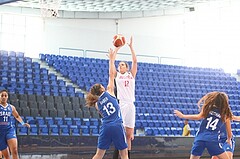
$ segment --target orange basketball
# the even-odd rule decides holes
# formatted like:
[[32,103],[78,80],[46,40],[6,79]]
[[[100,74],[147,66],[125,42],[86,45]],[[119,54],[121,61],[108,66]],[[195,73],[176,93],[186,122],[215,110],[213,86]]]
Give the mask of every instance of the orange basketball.
[[113,38],[113,45],[116,47],[123,46],[125,43],[125,37],[124,36],[120,34],[116,34]]

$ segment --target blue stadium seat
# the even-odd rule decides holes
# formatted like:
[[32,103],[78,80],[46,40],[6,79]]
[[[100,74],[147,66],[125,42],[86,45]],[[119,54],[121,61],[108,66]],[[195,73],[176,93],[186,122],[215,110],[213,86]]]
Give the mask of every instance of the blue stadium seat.
[[90,127],[89,125],[90,133],[92,136],[98,136],[99,134],[99,130],[98,126],[94,125],[91,125]]
[[49,135],[49,130],[47,125],[39,125],[39,135]]
[[89,126],[83,125],[81,125],[80,128],[82,136],[90,136],[90,131]]
[[68,125],[60,125],[59,127],[60,131],[60,135],[67,136],[71,135],[70,134],[70,131]]
[[59,129],[58,125],[49,125],[49,135],[51,135],[55,136],[59,135]]
[[77,125],[72,125],[68,128],[70,129],[70,134],[73,136],[80,136],[80,130]]
[[33,124],[31,124],[29,130],[29,135],[38,135],[38,129],[37,125]]
[[19,123],[17,126],[17,131],[18,135],[28,135],[28,128],[27,127],[22,125]]

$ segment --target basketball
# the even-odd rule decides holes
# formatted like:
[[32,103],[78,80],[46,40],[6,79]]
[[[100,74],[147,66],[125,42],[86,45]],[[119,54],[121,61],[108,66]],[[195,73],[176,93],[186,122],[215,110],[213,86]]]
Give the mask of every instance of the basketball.
[[123,46],[125,43],[125,37],[124,36],[120,34],[116,34],[113,38],[113,45],[116,47]]

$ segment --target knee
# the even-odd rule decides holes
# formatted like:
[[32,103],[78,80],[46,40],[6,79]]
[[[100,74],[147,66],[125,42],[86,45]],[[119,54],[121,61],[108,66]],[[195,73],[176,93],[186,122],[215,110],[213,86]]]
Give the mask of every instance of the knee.
[[12,155],[18,155],[18,150],[17,145],[15,148],[15,146],[11,148],[11,151]]

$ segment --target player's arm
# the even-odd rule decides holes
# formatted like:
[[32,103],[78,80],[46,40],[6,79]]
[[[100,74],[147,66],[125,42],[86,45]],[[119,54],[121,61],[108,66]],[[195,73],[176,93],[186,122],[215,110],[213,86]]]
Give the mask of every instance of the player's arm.
[[231,142],[232,134],[231,123],[230,119],[227,119],[225,124],[226,124],[227,137],[227,141],[232,147]]
[[135,52],[133,48],[132,42],[132,38],[131,36],[130,41],[128,44],[132,55],[132,63],[131,72],[134,78],[136,77],[137,69],[137,58]]
[[233,114],[232,120],[236,121],[240,121],[240,116],[234,116]]
[[108,54],[109,58],[109,80],[107,88],[107,90],[111,95],[115,96],[114,93],[114,79],[116,71],[115,64],[114,66],[117,51],[115,50],[117,49],[113,50],[110,48],[109,51],[109,56]]
[[31,126],[29,124],[24,122],[19,114],[16,109],[13,105],[11,105],[12,109],[12,114],[18,122],[19,122],[23,125],[29,127]]
[[[117,71],[115,65],[115,63],[116,55],[118,51],[122,46],[118,46],[120,47],[115,47],[113,51],[110,47],[109,52],[109,54],[107,55],[109,58],[109,60],[112,60],[111,65],[109,62],[109,69],[111,69],[113,71],[114,75],[114,77],[116,77]],[[110,51],[113,55],[112,56],[114,57],[110,57]],[[113,59],[110,59],[111,58]]]
[[174,114],[180,118],[192,120],[199,120],[203,118],[203,112],[202,111],[198,114],[186,115],[177,110],[174,110]]

